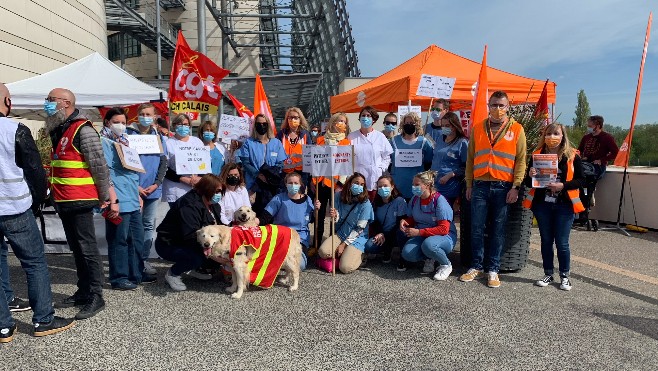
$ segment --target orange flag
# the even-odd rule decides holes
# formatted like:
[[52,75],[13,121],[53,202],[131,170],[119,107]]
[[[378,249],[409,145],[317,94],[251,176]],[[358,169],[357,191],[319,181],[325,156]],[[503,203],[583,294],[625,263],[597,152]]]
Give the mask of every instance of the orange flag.
[[275,124],[270,106],[260,77],[257,73],[256,77],[254,93],[254,116],[260,114],[264,114],[268,119],[273,131],[276,135],[276,129]]
[[548,119],[549,117],[549,113],[547,85],[549,80],[547,79],[544,86],[541,94],[537,104],[535,108],[534,115],[536,117],[542,117]]
[[473,102],[471,112],[471,120],[468,132],[469,134],[471,132],[471,128],[474,124],[479,123],[487,119],[488,115],[488,95],[487,62],[487,47],[485,44],[483,57]]
[[614,161],[614,165],[618,166],[627,167],[629,161],[634,127],[636,120],[636,116],[640,99],[644,68],[647,52],[650,34],[652,19],[652,13],[650,13],[647,27],[645,35],[645,39],[638,80],[630,128],[629,132],[624,140]]
[[229,92],[226,92],[226,94],[231,101],[235,108],[236,108],[238,115],[244,118],[253,119],[254,115],[249,109],[234,96]]

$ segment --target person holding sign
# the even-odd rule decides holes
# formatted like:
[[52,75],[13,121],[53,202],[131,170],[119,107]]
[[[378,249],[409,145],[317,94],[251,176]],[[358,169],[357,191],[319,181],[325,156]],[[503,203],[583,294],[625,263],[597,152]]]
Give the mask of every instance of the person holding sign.
[[[584,211],[585,209],[579,197],[579,189],[585,185],[585,178],[582,167],[582,161],[576,150],[571,147],[565,127],[561,124],[553,123],[546,127],[534,154],[554,154],[557,161],[558,177],[557,181],[549,183],[543,188],[532,188],[523,202],[524,207],[531,208],[536,219],[540,231],[543,266],[545,277],[535,282],[537,286],[544,287],[553,282],[554,266],[554,259],[553,244],[555,244],[559,264],[560,290],[571,290],[572,283],[569,277],[570,269],[570,253],[569,240],[571,228],[574,218],[574,214]],[[534,158],[531,158],[525,183],[527,187],[532,187],[532,178],[539,174],[539,170],[534,165]]]
[[414,112],[410,112],[402,117],[401,134],[395,136],[391,141],[393,152],[392,156],[393,166],[391,166],[391,174],[396,184],[401,195],[407,200],[411,199],[412,195],[412,189],[410,179],[420,172],[430,168],[433,154],[433,148],[431,142],[422,135],[421,120],[420,116]]
[[346,180],[344,188],[335,194],[335,208],[330,209],[330,215],[335,221],[335,236],[327,238],[321,245],[318,252],[319,258],[318,267],[329,272],[333,272],[332,259],[332,253],[336,255],[338,268],[344,274],[350,273],[359,268],[362,262],[362,257],[368,237],[368,226],[374,219],[374,213],[365,188],[366,182],[365,176],[357,172]]
[[444,139],[444,143],[439,150],[435,150],[432,166],[432,170],[438,171],[435,187],[446,199],[452,208],[455,201],[460,195],[462,191],[468,151],[468,139],[466,139],[458,115],[452,112],[447,112],[440,120]]
[[110,176],[112,184],[110,188],[110,198],[114,201],[111,208],[107,214],[105,222],[106,230],[105,235],[108,245],[109,279],[112,288],[116,290],[135,290],[140,283],[150,283],[156,280],[155,276],[143,273],[142,251],[144,247],[144,230],[141,212],[142,200],[138,189],[139,183],[139,176],[137,172],[126,168],[122,163],[121,158],[115,143],[122,145],[128,145],[128,139],[125,134],[127,118],[123,109],[114,107],[107,111],[104,118],[104,126],[100,132],[105,156],[110,172]]
[[303,172],[302,151],[303,146],[312,143],[308,130],[308,124],[301,110],[296,107],[291,107],[286,112],[281,128],[276,137],[282,142],[285,152],[288,158],[284,161],[283,166],[284,176],[293,172],[300,173],[302,180],[302,192],[303,194],[310,177],[308,173]]
[[222,145],[218,145],[215,141],[217,134],[217,126],[211,121],[205,121],[198,129],[198,136],[210,150],[211,167],[212,171],[211,172],[216,175],[220,175],[222,168],[224,165],[225,160],[224,156],[226,148]]

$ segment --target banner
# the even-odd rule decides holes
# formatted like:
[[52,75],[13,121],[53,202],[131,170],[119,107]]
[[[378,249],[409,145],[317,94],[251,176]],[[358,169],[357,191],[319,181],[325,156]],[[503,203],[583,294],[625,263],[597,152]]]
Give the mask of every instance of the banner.
[[484,121],[488,116],[488,96],[489,98],[488,89],[487,66],[487,47],[485,44],[481,67],[475,91],[471,112],[471,121],[468,132],[474,123],[478,123]]
[[558,159],[557,154],[533,154],[533,167],[537,170],[537,174],[532,179],[532,188],[545,188],[549,183],[553,183],[557,181],[558,169]]
[[159,135],[152,135],[146,134],[142,135],[138,134],[130,135],[129,134],[128,139],[129,147],[137,151],[138,154],[163,154],[163,148],[161,140]]
[[265,115],[268,119],[270,123],[273,133],[276,134],[276,129],[274,120],[267,96],[264,89],[260,76],[257,74],[256,76],[254,94],[254,116],[261,114]]
[[117,153],[121,162],[122,166],[126,169],[134,171],[141,173],[146,173],[145,169],[142,164],[137,151],[131,148],[126,146],[119,143],[114,143]]
[[242,117],[223,114],[220,118],[218,125],[218,137],[223,141],[226,139],[232,139],[242,141],[246,140],[250,135],[250,119]]
[[419,118],[420,116],[421,118],[422,110],[421,106],[417,106],[399,105],[397,115],[398,113],[398,119],[400,123],[402,123],[403,117],[410,112],[414,112],[418,114]]
[[322,176],[326,177],[337,176],[349,176],[354,174],[354,155],[353,146],[319,145],[305,145],[302,147],[303,165],[303,171],[309,173],[313,176]]
[[211,172],[211,166],[210,153],[208,147],[204,146],[185,145],[181,145],[175,148],[175,154],[176,173],[180,175],[205,174]]
[[[138,122],[138,108],[142,103],[132,105],[122,106],[127,118],[127,124],[136,123]],[[150,103],[154,105],[156,110],[156,114],[168,121],[168,115],[169,111],[168,109],[167,102],[144,102],[146,103]],[[112,107],[103,106],[105,107],[98,107],[99,113],[102,120],[105,115]]]
[[204,114],[217,114],[218,104],[221,97],[220,81],[231,72],[218,66],[204,54],[192,50],[187,43],[181,31],[179,31],[177,44],[171,71],[169,94],[170,110],[175,113],[197,112]]
[[422,166],[422,158],[423,158],[421,149],[395,149],[395,160],[394,167],[417,167]]
[[422,74],[420,80],[417,90],[416,95],[428,97],[449,99],[451,97],[456,79],[452,78]]

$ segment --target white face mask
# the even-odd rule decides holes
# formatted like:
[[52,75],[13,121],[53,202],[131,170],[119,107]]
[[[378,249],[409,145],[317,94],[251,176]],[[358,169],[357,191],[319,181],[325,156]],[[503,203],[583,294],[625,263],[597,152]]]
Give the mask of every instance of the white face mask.
[[115,135],[120,136],[126,131],[126,125],[122,123],[112,123],[110,126],[111,131],[115,134]]

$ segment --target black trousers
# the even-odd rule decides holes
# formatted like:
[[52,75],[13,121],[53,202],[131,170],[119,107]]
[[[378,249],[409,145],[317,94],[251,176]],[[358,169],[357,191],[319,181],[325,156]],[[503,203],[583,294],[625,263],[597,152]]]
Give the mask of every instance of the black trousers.
[[[318,213],[318,217],[315,222],[317,225],[317,234],[318,248],[322,242],[324,231],[325,221],[325,217],[327,213],[327,210],[330,205],[331,195],[331,187],[327,187],[324,183],[319,183],[318,188],[318,199],[321,205]],[[331,230],[330,232],[328,235],[331,235]]]

